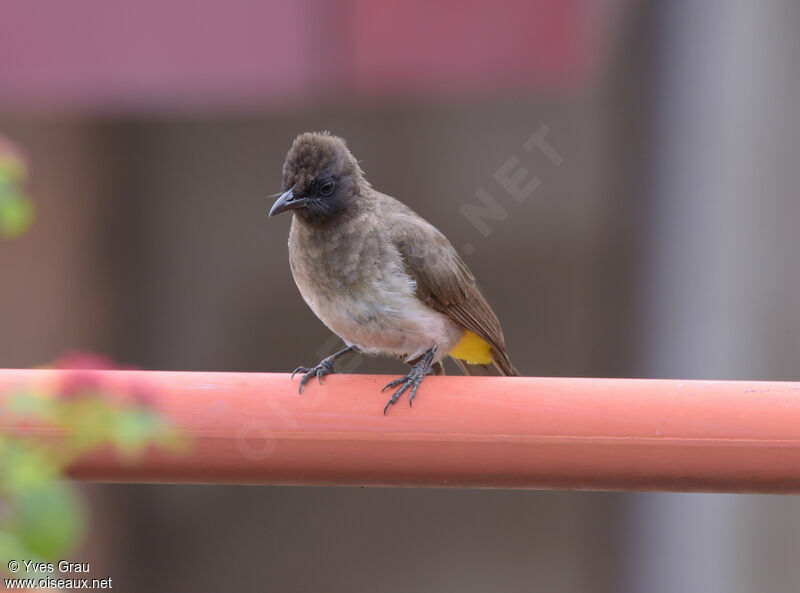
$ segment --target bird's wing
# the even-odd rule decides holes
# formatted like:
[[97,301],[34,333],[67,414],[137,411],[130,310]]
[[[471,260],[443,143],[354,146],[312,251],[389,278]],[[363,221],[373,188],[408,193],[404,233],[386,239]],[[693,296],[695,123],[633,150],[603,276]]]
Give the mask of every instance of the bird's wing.
[[399,202],[393,200],[384,219],[391,238],[403,258],[407,272],[416,281],[416,296],[432,308],[446,315],[461,326],[477,335],[491,346],[494,361],[500,371],[507,375],[517,374],[506,355],[503,333],[498,319],[479,290],[475,278],[449,241],[440,231]]

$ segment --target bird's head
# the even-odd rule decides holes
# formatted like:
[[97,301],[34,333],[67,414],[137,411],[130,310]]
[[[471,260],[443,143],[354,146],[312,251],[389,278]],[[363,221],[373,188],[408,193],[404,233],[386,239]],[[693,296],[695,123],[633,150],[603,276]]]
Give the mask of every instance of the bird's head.
[[357,197],[362,186],[366,184],[356,160],[349,151],[343,139],[332,135],[327,132],[301,133],[295,140],[287,155],[282,174],[282,194],[270,209],[269,216],[292,210],[300,217],[310,222],[323,223],[336,217],[345,211]]

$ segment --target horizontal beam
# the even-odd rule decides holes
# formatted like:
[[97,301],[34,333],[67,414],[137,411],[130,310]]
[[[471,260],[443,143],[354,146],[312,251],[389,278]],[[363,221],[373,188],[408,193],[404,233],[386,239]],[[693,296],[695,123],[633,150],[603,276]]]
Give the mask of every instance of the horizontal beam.
[[[297,381],[286,374],[97,371],[107,385],[134,383],[155,392],[153,403],[192,439],[192,449],[179,457],[152,451],[138,465],[119,463],[107,453],[92,454],[70,469],[74,478],[99,481],[519,488],[800,493],[800,383],[548,378],[426,377],[411,408],[404,397],[383,416],[384,395],[379,390],[391,377],[364,375],[325,376],[322,386],[312,381],[298,396]],[[20,386],[47,386],[58,380],[58,370],[0,370],[0,395]],[[46,434],[42,429],[14,425],[5,413],[0,420],[0,432]]]

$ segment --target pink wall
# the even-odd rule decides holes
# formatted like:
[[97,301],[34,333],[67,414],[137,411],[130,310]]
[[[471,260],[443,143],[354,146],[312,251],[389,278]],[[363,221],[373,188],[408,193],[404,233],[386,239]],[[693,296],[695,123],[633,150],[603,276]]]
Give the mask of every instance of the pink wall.
[[376,97],[471,92],[492,92],[518,88],[559,87],[573,84],[585,70],[588,54],[585,0],[440,1],[310,0],[289,3],[276,0],[139,0],[125,3],[106,0],[14,0],[4,5],[0,28],[0,108],[30,109],[136,111],[202,108],[254,108],[318,99],[320,95]]

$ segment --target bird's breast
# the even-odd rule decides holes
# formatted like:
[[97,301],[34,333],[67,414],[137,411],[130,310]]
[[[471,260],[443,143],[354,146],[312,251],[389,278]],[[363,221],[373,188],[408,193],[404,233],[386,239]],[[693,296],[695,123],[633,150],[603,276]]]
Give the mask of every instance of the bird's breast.
[[310,308],[328,327],[348,344],[370,353],[414,358],[434,345],[443,357],[458,341],[464,331],[445,316],[427,306],[416,297],[414,281],[406,273],[401,256],[393,244],[383,239],[378,231],[357,227],[352,232],[326,236],[310,236],[293,223],[289,242],[290,264],[299,291]]

